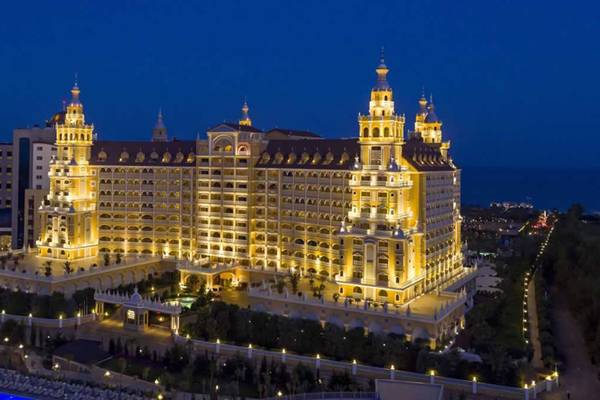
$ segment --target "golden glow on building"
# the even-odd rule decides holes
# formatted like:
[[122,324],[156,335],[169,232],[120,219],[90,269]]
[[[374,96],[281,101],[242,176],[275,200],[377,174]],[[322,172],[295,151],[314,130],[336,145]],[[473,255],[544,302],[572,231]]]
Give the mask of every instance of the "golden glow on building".
[[79,99],[80,88],[75,84],[71,91],[72,99],[66,108],[65,122],[56,124],[56,139],[57,155],[55,159],[51,160],[49,173],[50,183],[49,193],[39,210],[41,236],[37,243],[41,256],[59,259],[72,260],[96,256],[98,252],[97,200],[96,196],[97,192],[95,171],[89,164],[93,139],[93,126],[86,124],[82,105]]
[[58,157],[51,167],[51,191],[40,211],[43,220],[39,254],[65,258],[92,256],[98,252],[157,255],[181,261],[182,283],[192,274],[213,274],[212,270],[224,271],[222,278],[238,282],[294,271],[321,276],[331,282],[339,295],[402,304],[422,294],[447,287],[463,272],[460,233],[460,172],[447,153],[451,143],[442,141],[442,126],[432,104],[421,97],[414,132],[405,133],[405,117],[395,112],[394,93],[387,80],[389,70],[382,57],[376,69],[377,81],[370,94],[369,113],[358,117],[358,139],[324,139],[308,132],[281,130],[264,132],[254,127],[245,102],[239,123],[222,123],[208,130],[207,140],[168,141],[161,113],[151,141],[137,142],[97,141],[92,145],[92,127],[85,124],[77,87],[64,124],[57,126]]

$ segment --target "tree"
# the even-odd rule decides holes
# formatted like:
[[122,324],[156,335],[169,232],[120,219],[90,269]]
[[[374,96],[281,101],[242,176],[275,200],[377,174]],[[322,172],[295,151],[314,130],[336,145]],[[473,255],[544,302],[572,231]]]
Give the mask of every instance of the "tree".
[[200,280],[197,275],[193,275],[189,276],[186,282],[187,282],[187,288],[192,292],[197,292],[200,287]]
[[282,294],[286,285],[285,280],[277,277],[276,278],[275,286],[279,294]]
[[65,261],[64,264],[63,269],[64,267],[65,274],[69,275],[70,274],[74,271],[73,270],[71,266],[71,262],[69,261]]
[[104,266],[108,266],[110,263],[110,254],[106,253],[104,253],[103,258],[104,262]]
[[51,276],[52,274],[52,261],[47,261],[43,264],[45,265],[44,271],[44,275],[47,277]]
[[296,271],[297,272],[290,273],[288,276],[288,277],[293,293],[296,293],[298,290],[298,288],[300,280],[300,273]]

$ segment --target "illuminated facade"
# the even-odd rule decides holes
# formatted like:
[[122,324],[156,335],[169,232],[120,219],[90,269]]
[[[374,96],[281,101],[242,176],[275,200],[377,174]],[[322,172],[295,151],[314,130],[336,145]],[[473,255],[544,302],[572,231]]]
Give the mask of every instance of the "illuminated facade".
[[321,276],[333,284],[337,293],[348,298],[367,298],[400,305],[424,293],[445,289],[463,275],[460,232],[460,172],[448,154],[450,144],[442,139],[442,124],[435,114],[433,103],[421,98],[413,132],[405,134],[405,117],[395,111],[393,91],[387,80],[388,69],[382,58],[376,70],[378,80],[371,92],[368,115],[358,115],[359,139],[324,139],[312,133],[278,129],[264,132],[254,127],[245,102],[239,123],[222,123],[208,130],[206,140],[169,141],[161,112],[150,141],[92,141],[92,127],[85,124],[78,88],[74,88],[72,103],[68,106],[64,124],[57,124],[57,159],[51,164],[50,193],[39,212],[41,223],[40,255],[61,258],[87,257],[100,253],[161,256],[178,260],[183,284],[192,275],[247,282],[277,274],[285,275],[293,271]]
[[39,210],[40,223],[40,239],[37,244],[41,256],[57,259],[74,260],[98,256],[98,232],[96,202],[96,172],[89,164],[93,139],[93,126],[86,124],[82,105],[79,99],[80,91],[77,84],[71,89],[72,99],[67,107],[64,121],[56,125],[56,141],[57,155],[55,159],[51,160],[49,173],[50,185],[48,195]]

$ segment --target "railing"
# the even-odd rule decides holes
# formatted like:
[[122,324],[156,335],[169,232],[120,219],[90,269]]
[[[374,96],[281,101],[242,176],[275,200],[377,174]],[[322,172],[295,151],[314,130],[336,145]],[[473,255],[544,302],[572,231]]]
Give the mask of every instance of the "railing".
[[78,316],[66,318],[47,318],[35,317],[31,315],[27,316],[11,314],[7,314],[3,310],[0,314],[0,324],[1,324],[8,320],[12,320],[23,323],[25,325],[30,327],[35,324],[39,326],[53,328],[68,328],[78,326],[95,320],[95,314],[93,313],[83,315],[79,314]]
[[270,398],[265,399],[268,400],[308,400],[331,399],[339,400],[362,399],[366,399],[375,400],[379,399],[379,395],[374,392],[319,392],[317,393],[306,393],[291,395],[284,395],[276,397]]
[[[426,374],[408,371],[397,370],[392,366],[387,368],[359,364],[357,360],[350,362],[330,360],[317,355],[313,357],[290,353],[283,349],[279,351],[266,350],[250,346],[246,347],[216,342],[211,342],[187,338],[174,334],[173,338],[175,343],[191,345],[191,351],[208,351],[229,356],[244,354],[250,359],[254,357],[261,358],[265,357],[282,362],[302,363],[306,365],[313,365],[317,369],[325,369],[343,372],[349,372],[353,375],[373,379],[384,379],[399,380],[435,384],[442,384],[450,389],[468,393],[524,399],[533,399],[537,393],[548,392],[558,385],[558,374],[555,373],[546,377],[546,379],[536,382],[524,388],[485,383],[479,382],[475,376],[472,380],[467,380],[438,376],[434,374]],[[291,396],[290,399],[302,399],[305,397],[297,397]],[[306,399],[316,399],[313,397],[306,397]],[[306,394],[310,396],[315,394]]]
[[102,274],[107,272],[130,268],[142,264],[159,261],[163,258],[154,256],[140,257],[128,256],[130,257],[124,257],[123,261],[119,264],[114,263],[107,266],[102,265],[93,268],[89,268],[83,271],[77,270],[69,274],[65,274],[60,276],[50,275],[52,276],[36,275],[28,266],[25,260],[21,261],[22,267],[20,263],[16,268],[24,268],[27,270],[24,274],[21,269],[13,271],[9,269],[0,269],[0,275],[42,282],[50,282],[57,283],[79,278]]
[[[250,297],[259,298],[284,302],[287,304],[293,303],[301,305],[311,305],[322,308],[328,308],[373,315],[380,315],[391,318],[406,319],[427,322],[432,322],[441,320],[463,305],[466,300],[464,293],[452,299],[448,299],[448,303],[443,305],[435,314],[422,314],[412,311],[409,306],[396,307],[392,308],[386,304],[380,305],[379,303],[363,300],[361,306],[357,303],[350,304],[349,301],[332,302],[322,299],[313,299],[309,298],[305,295],[301,297],[295,295],[277,294],[264,289],[248,287],[248,293]],[[377,307],[373,306],[377,303]]]

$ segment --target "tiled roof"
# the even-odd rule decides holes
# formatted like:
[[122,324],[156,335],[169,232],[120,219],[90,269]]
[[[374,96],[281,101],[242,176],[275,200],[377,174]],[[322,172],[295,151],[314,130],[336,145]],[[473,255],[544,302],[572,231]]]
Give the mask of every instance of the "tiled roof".
[[315,133],[308,131],[296,130],[279,128],[275,128],[266,132],[267,139],[270,139],[272,137],[281,135],[290,137],[299,138],[321,138],[321,136]]
[[360,148],[357,139],[325,139],[321,140],[307,139],[300,139],[298,140],[270,140],[265,151],[263,151],[256,164],[256,168],[291,168],[314,169],[350,169],[353,165],[354,159],[360,152]]
[[132,141],[96,141],[93,146],[90,162],[93,165],[119,165],[162,166],[195,165],[196,141],[181,141],[175,140],[168,142]]
[[402,151],[403,157],[411,166],[420,171],[451,171],[457,169],[442,157],[440,150],[440,144],[428,143],[424,143],[422,137],[414,135],[409,138],[405,143]]

